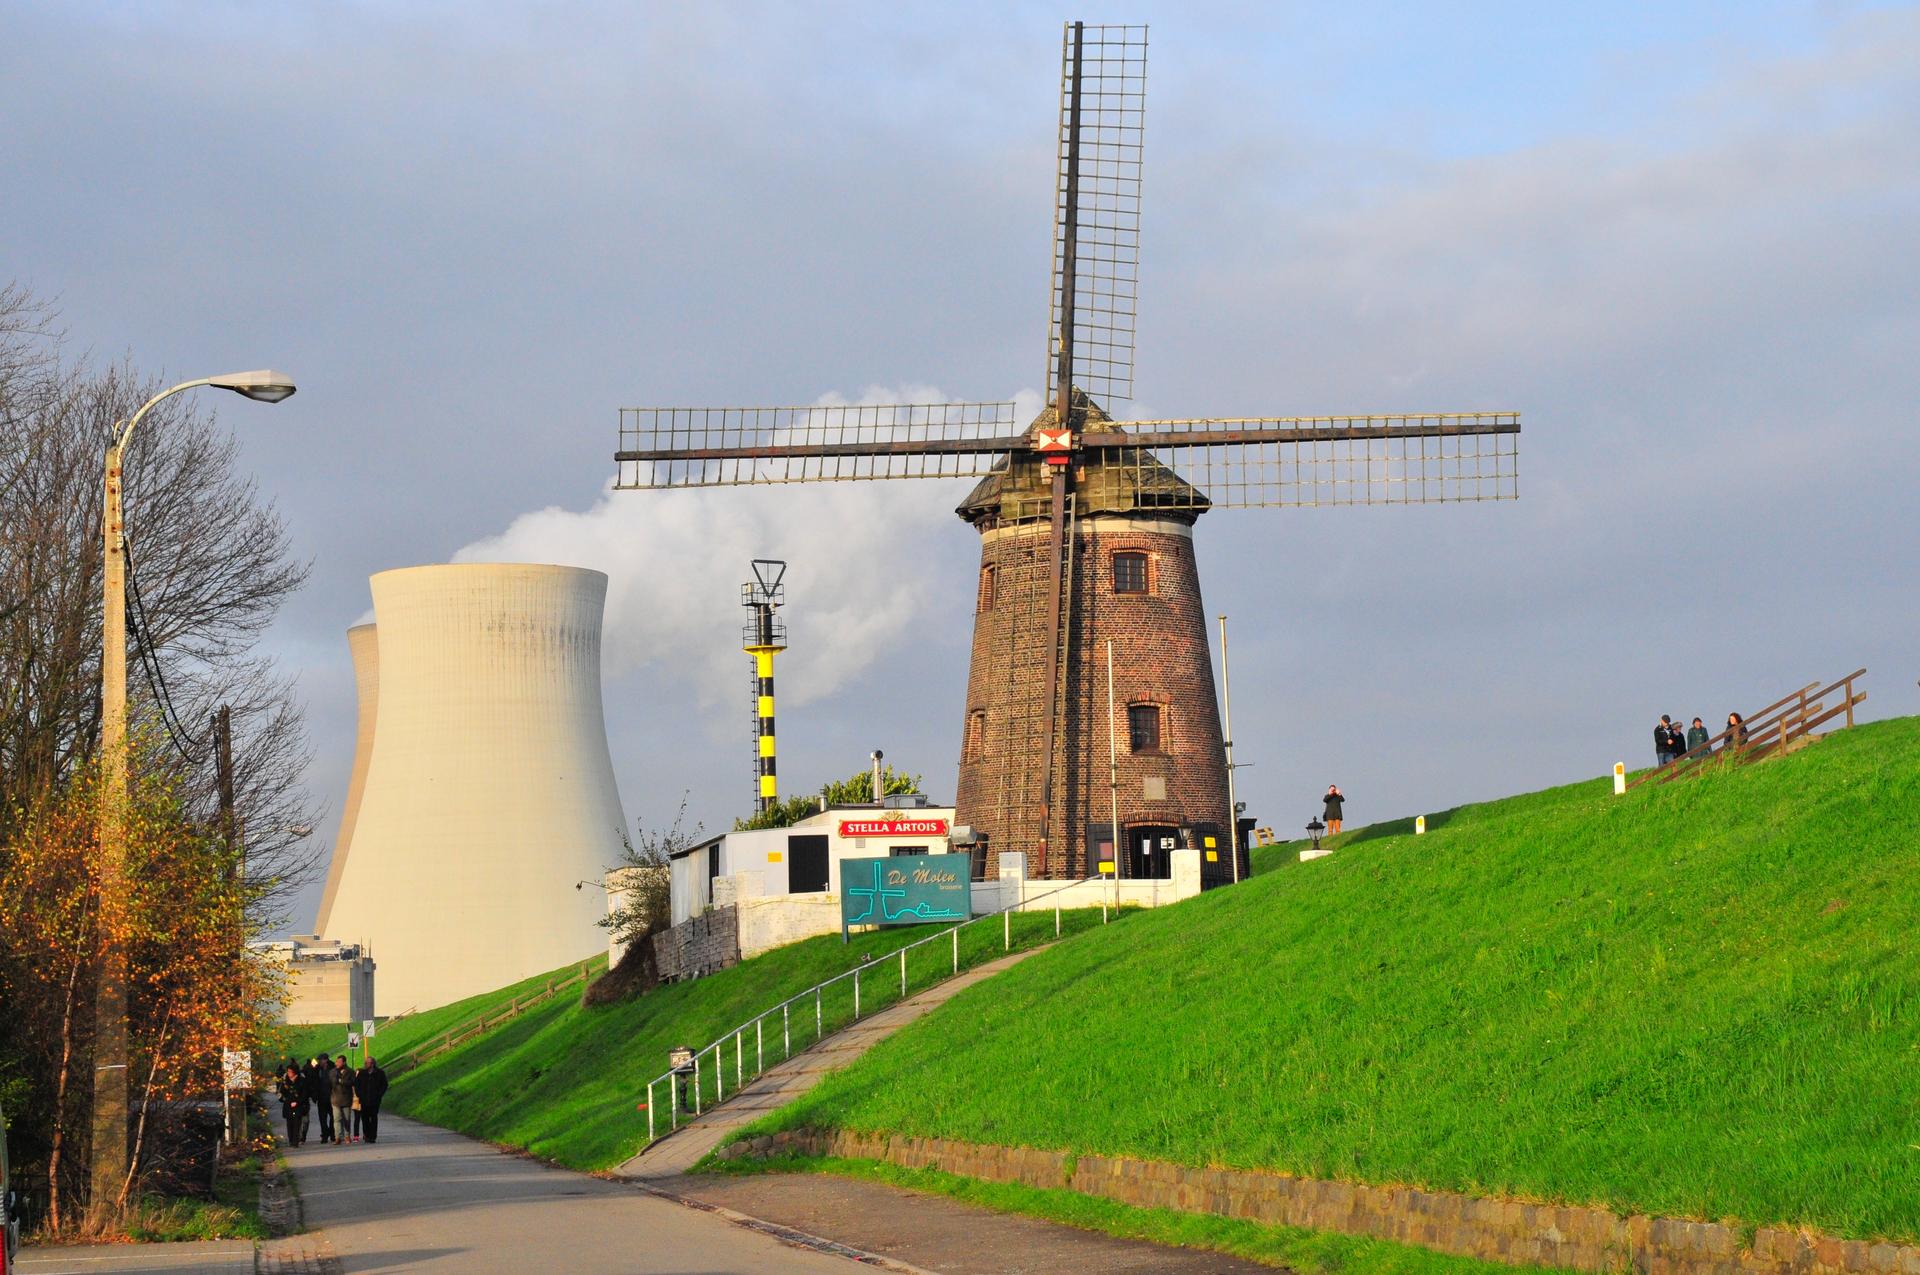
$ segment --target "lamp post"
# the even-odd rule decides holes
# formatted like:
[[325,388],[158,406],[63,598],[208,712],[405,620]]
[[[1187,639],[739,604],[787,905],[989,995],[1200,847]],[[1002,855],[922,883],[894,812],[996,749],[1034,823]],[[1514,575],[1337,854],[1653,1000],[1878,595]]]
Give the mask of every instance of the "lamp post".
[[127,794],[125,574],[122,463],[133,430],[151,409],[170,396],[202,385],[226,389],[258,401],[276,403],[295,393],[294,381],[280,372],[261,370],[195,379],[174,386],[148,400],[118,431],[106,450],[103,511],[104,579],[101,734],[102,781],[99,826],[100,957],[95,1009],[94,1092],[90,1163],[91,1185],[90,1213],[97,1219],[107,1219],[128,1172],[128,1103],[126,997],[126,957],[111,924],[120,905],[125,855],[125,806]]

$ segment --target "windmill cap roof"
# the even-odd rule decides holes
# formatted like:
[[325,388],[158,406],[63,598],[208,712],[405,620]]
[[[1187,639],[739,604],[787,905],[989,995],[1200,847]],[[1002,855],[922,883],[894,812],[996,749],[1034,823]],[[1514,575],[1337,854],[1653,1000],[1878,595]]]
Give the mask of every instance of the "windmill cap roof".
[[[1138,514],[1191,521],[1211,506],[1207,496],[1144,450],[1116,454],[1104,449],[1082,455],[1075,467],[1077,515]],[[1047,465],[1034,452],[1021,450],[996,464],[955,510],[961,518],[975,525],[1016,523],[1050,518],[1051,486]],[[1113,424],[1113,418],[1076,386],[1071,398],[1082,427]],[[1028,433],[1058,425],[1058,412],[1051,403],[1034,418]]]

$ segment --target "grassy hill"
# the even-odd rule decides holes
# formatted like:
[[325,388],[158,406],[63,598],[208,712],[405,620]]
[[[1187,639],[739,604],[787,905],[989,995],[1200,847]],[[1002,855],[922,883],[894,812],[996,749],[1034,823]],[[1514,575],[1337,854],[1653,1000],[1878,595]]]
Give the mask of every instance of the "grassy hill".
[[1920,1239],[1920,944],[1920,719],[1897,719],[1837,734],[1785,759],[1613,797],[1607,779],[1456,809],[1413,838],[1410,824],[1354,830],[1330,859],[1292,866],[1054,948],[954,1000],[761,1126],[878,1130],[1609,1206],[1622,1211],[1810,1225],[1858,1238]]
[[[394,1078],[386,1109],[503,1145],[517,1147],[573,1168],[595,1171],[620,1164],[638,1150],[646,1135],[645,1082],[666,1069],[668,1051],[677,1044],[700,1048],[749,1017],[867,959],[877,962],[900,947],[937,931],[923,926],[858,934],[844,947],[837,935],[814,938],[766,953],[704,979],[665,986],[635,1000],[591,1008],[581,1005],[578,988],[557,996],[487,1034]],[[375,1035],[376,1057],[393,1057],[456,1024],[505,1005],[512,994],[546,984],[547,975],[397,1022]],[[963,969],[1003,954],[1002,926],[994,920],[964,930],[958,954]],[[951,969],[952,949],[942,941],[909,954],[910,991],[921,991]],[[862,981],[862,1010],[869,1013],[899,998],[898,964],[884,963]],[[1050,911],[1014,917],[1011,930],[1015,950],[1053,939],[1054,917]],[[851,1018],[851,983],[842,982],[823,999],[827,1031]],[[1100,928],[1100,912],[1064,912],[1064,933]],[[810,1008],[792,1014],[795,1050],[812,1041],[813,1014]],[[318,1047],[344,1039],[344,1027],[320,1027],[299,1038]],[[778,1022],[767,1034],[768,1062],[779,1058]],[[750,1034],[743,1044],[750,1066],[754,1044]],[[659,1090],[663,1126],[667,1095]]]
[[[607,959],[604,952],[588,960],[430,1010],[377,1023],[372,1052],[383,1063],[401,1056],[452,1029],[481,1016],[497,1014],[516,998],[529,996],[574,974],[582,963],[588,966],[592,978],[606,971]],[[283,1062],[289,1054],[303,1061],[321,1053],[337,1056],[345,1051],[348,1032],[359,1030],[359,1024],[338,1023],[285,1026],[280,1031],[280,1048],[268,1058]],[[580,992],[577,985],[569,994],[576,1000]]]

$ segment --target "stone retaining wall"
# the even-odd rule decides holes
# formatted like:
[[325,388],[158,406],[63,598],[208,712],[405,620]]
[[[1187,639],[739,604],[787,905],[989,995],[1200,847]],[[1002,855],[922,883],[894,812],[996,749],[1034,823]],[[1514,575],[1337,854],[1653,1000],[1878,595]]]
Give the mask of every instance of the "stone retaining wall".
[[737,910],[730,905],[700,914],[653,936],[655,956],[661,981],[670,981],[706,975],[739,963],[740,955]]
[[1065,1188],[1135,1206],[1211,1214],[1259,1222],[1371,1236],[1479,1259],[1597,1271],[1631,1270],[1655,1275],[1920,1275],[1920,1246],[1842,1240],[1809,1231],[1760,1227],[1746,1247],[1739,1229],[1722,1224],[1615,1214],[1600,1208],[1535,1204],[1457,1194],[1304,1179],[1252,1170],[1202,1169],[1159,1162],[846,1131],[791,1131],[735,1143],[716,1153],[724,1159],[790,1154],[868,1159],[1041,1188]]

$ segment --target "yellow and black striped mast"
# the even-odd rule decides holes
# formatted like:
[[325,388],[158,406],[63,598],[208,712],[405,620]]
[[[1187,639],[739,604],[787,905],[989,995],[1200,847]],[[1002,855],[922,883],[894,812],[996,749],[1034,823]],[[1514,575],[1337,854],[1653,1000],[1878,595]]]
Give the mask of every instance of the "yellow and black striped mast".
[[749,609],[750,619],[743,633],[743,649],[755,659],[757,809],[764,812],[777,803],[774,667],[774,655],[786,649],[784,624],[776,612],[784,602],[783,578],[786,565],[784,561],[755,559],[752,564],[755,580],[742,585],[742,604]]

